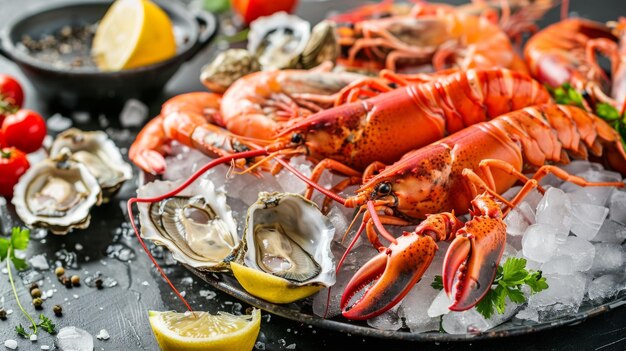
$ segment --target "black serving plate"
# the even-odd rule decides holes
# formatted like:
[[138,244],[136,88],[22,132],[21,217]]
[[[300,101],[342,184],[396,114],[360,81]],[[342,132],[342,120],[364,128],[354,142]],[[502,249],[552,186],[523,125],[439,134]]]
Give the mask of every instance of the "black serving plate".
[[190,271],[215,288],[237,299],[276,315],[292,320],[335,331],[341,333],[394,340],[444,342],[497,339],[498,338],[530,334],[563,326],[569,326],[578,324],[589,318],[602,314],[626,304],[626,292],[622,291],[618,296],[609,301],[599,304],[592,304],[585,300],[576,314],[558,317],[540,323],[530,321],[510,320],[488,331],[470,334],[450,334],[437,332],[413,333],[407,330],[401,329],[397,331],[381,330],[373,328],[362,322],[349,321],[341,317],[330,319],[325,319],[314,314],[312,310],[311,298],[306,299],[286,305],[274,304],[249,294],[241,286],[231,274],[209,274],[185,265]]
[[13,19],[6,24],[0,34],[0,54],[15,62],[38,91],[41,97],[50,103],[69,108],[89,106],[103,106],[133,98],[149,98],[158,94],[183,63],[187,61],[208,44],[215,35],[217,28],[217,21],[214,15],[206,12],[193,13],[182,5],[176,2],[163,0],[156,2],[168,15],[177,33],[185,39],[177,43],[177,52],[174,57],[148,66],[115,72],[104,72],[90,67],[68,68],[56,68],[17,49],[17,45],[25,35],[35,38],[58,31],[65,25],[81,26],[94,24],[103,17],[111,2],[106,0],[85,0],[56,3],[51,6],[42,6],[37,10]]

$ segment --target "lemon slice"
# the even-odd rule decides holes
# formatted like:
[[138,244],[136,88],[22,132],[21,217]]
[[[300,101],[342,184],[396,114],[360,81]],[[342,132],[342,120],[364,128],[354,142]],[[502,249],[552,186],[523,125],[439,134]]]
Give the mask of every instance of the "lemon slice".
[[260,310],[253,309],[252,314],[237,316],[231,314],[220,312],[216,315],[212,315],[206,312],[182,313],[149,311],[149,321],[161,349],[165,351],[174,350],[180,351],[184,350],[223,351],[243,351],[252,350],[260,330],[261,316]]
[[233,274],[237,280],[247,292],[254,296],[259,297],[269,302],[281,304],[290,303],[312,295],[322,289],[322,285],[306,285],[298,286],[290,283],[286,280],[267,273],[244,266],[235,262],[230,263]]
[[162,61],[175,55],[176,47],[172,24],[166,13],[153,3],[147,0],[117,0],[107,11],[97,28],[93,42],[92,55],[99,68],[106,71],[114,71],[139,67]]

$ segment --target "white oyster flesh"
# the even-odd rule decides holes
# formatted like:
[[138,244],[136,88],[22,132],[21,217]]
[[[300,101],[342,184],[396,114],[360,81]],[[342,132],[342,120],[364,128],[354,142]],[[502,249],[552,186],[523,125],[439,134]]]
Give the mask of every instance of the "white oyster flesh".
[[[175,196],[158,202],[139,204],[142,237],[158,244],[165,245],[172,253],[176,260],[196,268],[208,270],[225,270],[229,261],[235,259],[239,251],[240,239],[237,234],[235,221],[230,208],[226,203],[226,195],[221,191],[216,191],[213,183],[206,179],[199,179]],[[148,184],[138,189],[138,197],[143,198],[149,198],[168,193],[182,184],[182,180],[177,182],[165,181],[156,181]]]
[[287,280],[292,284],[299,286],[314,284],[329,286],[335,284],[335,266],[330,248],[330,244],[334,235],[334,228],[327,217],[322,214],[316,205],[298,194],[261,192],[259,196],[259,200],[250,207],[247,214],[245,234],[246,252],[244,258],[244,264],[249,267],[269,273]]

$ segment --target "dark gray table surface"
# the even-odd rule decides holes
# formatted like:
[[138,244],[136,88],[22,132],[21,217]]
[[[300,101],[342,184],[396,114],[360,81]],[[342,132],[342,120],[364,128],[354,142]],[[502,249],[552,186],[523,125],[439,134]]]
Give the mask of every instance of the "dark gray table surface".
[[[56,260],[55,253],[64,248],[77,253],[79,268],[71,270],[84,278],[99,271],[120,281],[118,286],[102,290],[91,289],[83,284],[80,288],[67,289],[59,284],[51,271],[44,272],[44,290],[58,289],[44,304],[46,315],[52,316],[51,308],[55,304],[61,304],[65,312],[62,318],[52,317],[59,328],[72,325],[85,329],[95,336],[100,329],[106,329],[111,337],[107,341],[95,340],[95,350],[158,350],[157,345],[148,323],[148,310],[184,310],[184,306],[173,295],[151,264],[134,237],[123,226],[126,220],[124,208],[126,199],[134,194],[136,184],[135,180],[126,183],[116,199],[92,211],[92,222],[89,229],[62,236],[48,235],[44,240],[32,240],[28,255],[45,254],[50,262]],[[283,350],[294,342],[296,350],[340,349],[347,344],[360,349],[404,350],[409,349],[440,350],[626,350],[626,308],[620,308],[575,325],[519,337],[511,337],[488,341],[453,343],[409,343],[347,335],[306,325],[264,313],[259,341],[264,342],[266,350]],[[244,310],[249,306],[209,287],[179,265],[165,267],[170,277],[186,295],[196,309],[213,311],[237,309],[241,306]],[[161,102],[179,93],[204,90],[198,79],[200,68],[214,56],[217,48],[209,47],[184,66],[165,88],[164,93],[145,103],[149,104],[151,114],[157,114]],[[12,328],[18,323],[26,324],[16,305],[6,274],[0,272],[0,298],[4,298],[4,307],[14,311],[7,321],[0,321],[0,349],[4,349],[3,342],[8,338],[19,340],[19,350],[39,350],[41,345],[53,345],[54,339],[44,332],[39,332],[39,342],[33,343],[19,338]],[[571,0],[571,10],[581,16],[603,21],[615,19],[620,15],[626,15],[626,0]],[[118,145],[128,148],[137,130],[121,131],[117,118],[121,105],[90,110],[91,121],[85,124],[75,123],[77,127],[87,129],[102,128],[100,115],[110,124],[104,128],[113,135]],[[311,21],[319,21],[331,10],[348,9],[359,2],[354,0],[339,1],[301,1],[297,13]],[[58,111],[38,99],[35,90],[11,62],[0,58],[0,72],[17,76],[26,88],[26,107],[37,110],[47,117]],[[0,0],[0,27],[7,18],[52,1],[42,0]],[[136,253],[132,259],[124,262],[107,257],[106,250],[110,244],[124,244]],[[11,209],[0,207],[0,227],[11,226]],[[18,281],[20,300],[34,313],[26,288]],[[558,18],[558,10],[552,10],[541,24],[552,22]],[[200,296],[200,290],[211,290],[217,294],[213,299]],[[76,250],[77,242],[83,246],[82,250]]]

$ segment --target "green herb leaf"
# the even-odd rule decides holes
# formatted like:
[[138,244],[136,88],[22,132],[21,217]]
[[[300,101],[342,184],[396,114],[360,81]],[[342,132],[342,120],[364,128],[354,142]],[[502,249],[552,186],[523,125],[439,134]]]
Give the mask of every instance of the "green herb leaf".
[[10,258],[16,270],[20,271],[28,268],[28,265],[24,259],[18,258],[13,255],[11,255],[11,258]]
[[55,334],[56,332],[56,327],[54,323],[50,319],[46,317],[42,314],[40,314],[40,318],[41,322],[37,325],[40,327],[44,330],[50,334]]
[[520,284],[527,277],[528,273],[524,268],[527,262],[525,259],[512,257],[507,260],[503,266],[503,273],[502,280],[506,282],[509,285]]
[[596,114],[600,117],[608,121],[613,121],[618,120],[621,118],[617,109],[611,105],[606,103],[600,103],[596,105]]
[[7,258],[8,254],[9,246],[10,242],[8,239],[4,238],[0,238],[0,262],[4,261]]
[[497,297],[495,290],[489,290],[487,294],[479,302],[475,307],[478,312],[482,314],[485,318],[489,318],[493,315],[494,311],[494,307],[496,303]]
[[19,325],[15,327],[17,334],[24,338],[28,338],[27,339],[30,337],[30,333],[20,324]]
[[495,309],[500,315],[504,313],[507,299],[515,303],[523,303],[527,300],[521,289],[524,284],[529,286],[532,294],[548,288],[546,280],[540,272],[535,272],[526,270],[527,261],[523,258],[509,257],[503,265],[499,266],[494,282],[491,288],[483,298],[476,306],[477,311],[482,314],[485,318],[490,318],[493,314]]
[[17,227],[12,228],[11,240],[11,244],[14,250],[24,250],[28,247],[30,231],[28,229],[24,228],[21,229]]
[[434,278],[434,280],[431,284],[431,287],[437,290],[442,290],[443,288],[442,276],[438,275],[437,274]]

